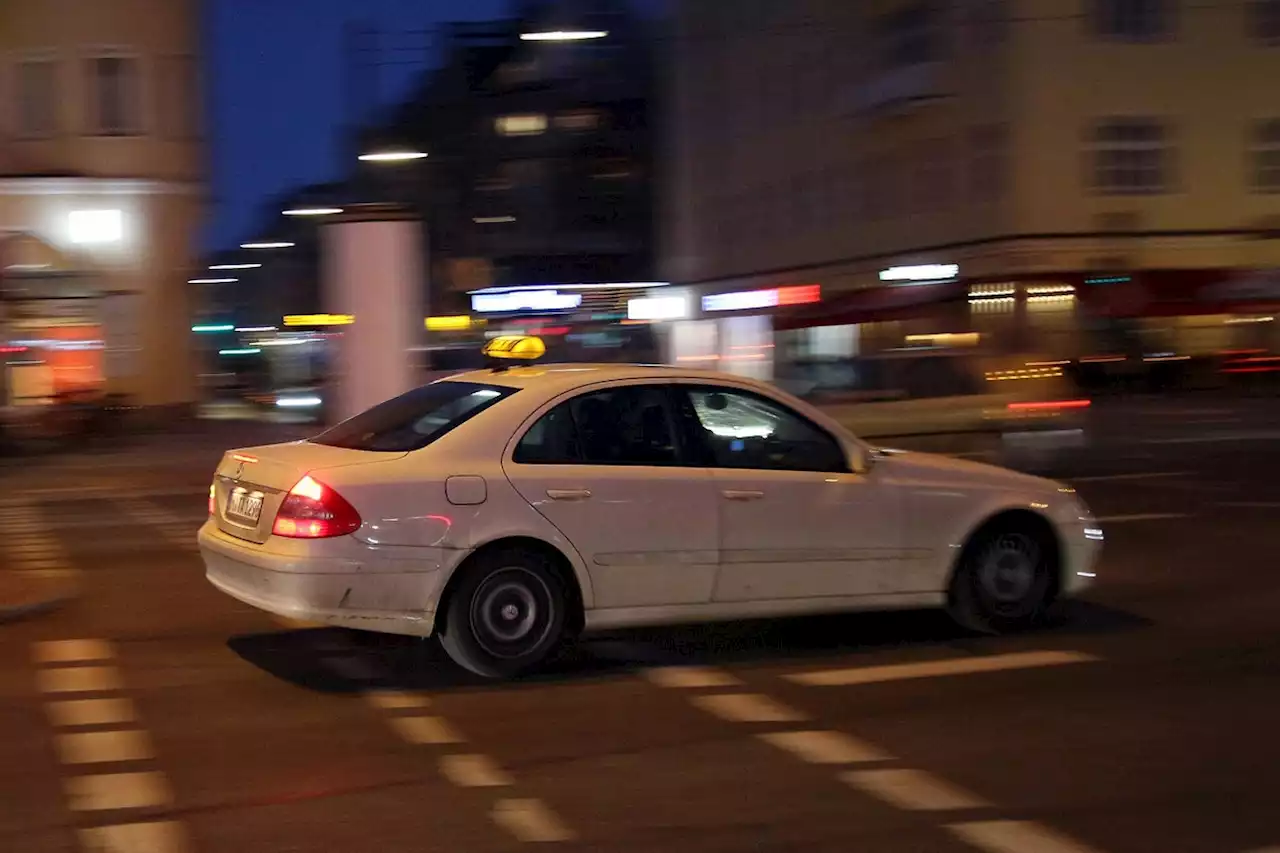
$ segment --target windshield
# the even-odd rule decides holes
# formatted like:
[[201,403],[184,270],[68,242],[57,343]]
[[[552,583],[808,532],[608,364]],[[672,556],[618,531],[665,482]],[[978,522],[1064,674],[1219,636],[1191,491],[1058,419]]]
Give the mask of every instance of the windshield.
[[312,443],[349,449],[380,452],[407,452],[425,447],[451,430],[508,396],[516,392],[515,388],[467,382],[441,381],[420,387],[369,409],[311,439]]

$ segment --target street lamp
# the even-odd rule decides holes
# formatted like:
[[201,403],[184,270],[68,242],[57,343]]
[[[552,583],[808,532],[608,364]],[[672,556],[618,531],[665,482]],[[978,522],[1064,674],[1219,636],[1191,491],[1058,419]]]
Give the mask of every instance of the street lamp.
[[285,241],[261,241],[257,242],[248,242],[240,244],[240,248],[248,250],[265,250],[291,248],[296,246],[296,243]]
[[389,163],[397,163],[423,159],[429,156],[426,152],[408,149],[399,149],[365,153],[359,155],[358,159],[366,162]]
[[310,216],[321,216],[341,214],[344,209],[337,207],[301,207],[297,208],[289,208],[282,211],[283,215],[299,217]]
[[521,41],[533,41],[566,42],[600,39],[607,37],[609,32],[601,30],[557,30],[553,31],[529,32],[520,34]]

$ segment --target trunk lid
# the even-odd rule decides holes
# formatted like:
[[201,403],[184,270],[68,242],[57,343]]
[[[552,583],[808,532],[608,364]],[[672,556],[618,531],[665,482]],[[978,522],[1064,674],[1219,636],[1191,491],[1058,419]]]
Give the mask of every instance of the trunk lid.
[[376,452],[346,449],[302,441],[226,451],[216,470],[213,485],[215,520],[220,530],[229,535],[259,544],[265,543],[269,537],[280,506],[289,492],[305,474],[317,474],[323,479],[323,472],[337,468],[390,461],[407,455],[399,452]]

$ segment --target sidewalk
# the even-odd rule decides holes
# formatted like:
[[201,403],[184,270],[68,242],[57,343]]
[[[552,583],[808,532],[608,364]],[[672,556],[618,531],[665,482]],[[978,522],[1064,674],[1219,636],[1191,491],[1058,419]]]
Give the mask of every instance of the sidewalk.
[[64,604],[76,596],[78,590],[67,580],[44,577],[30,572],[0,570],[0,624],[47,612]]

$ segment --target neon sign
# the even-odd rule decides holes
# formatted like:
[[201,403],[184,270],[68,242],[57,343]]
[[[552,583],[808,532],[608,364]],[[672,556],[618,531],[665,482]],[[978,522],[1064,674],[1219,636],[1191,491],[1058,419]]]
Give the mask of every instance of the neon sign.
[[582,301],[582,295],[577,293],[564,293],[554,290],[527,290],[501,293],[473,294],[472,299],[472,307],[474,311],[484,313],[525,311],[537,311],[569,310],[579,307]]
[[892,267],[879,272],[879,279],[883,281],[898,281],[921,282],[951,279],[958,276],[959,268],[958,264],[931,264],[923,265]]
[[821,301],[821,285],[801,285],[780,288],[709,295],[702,298],[702,309],[707,312],[726,311],[755,310],[783,306],[815,303]]

